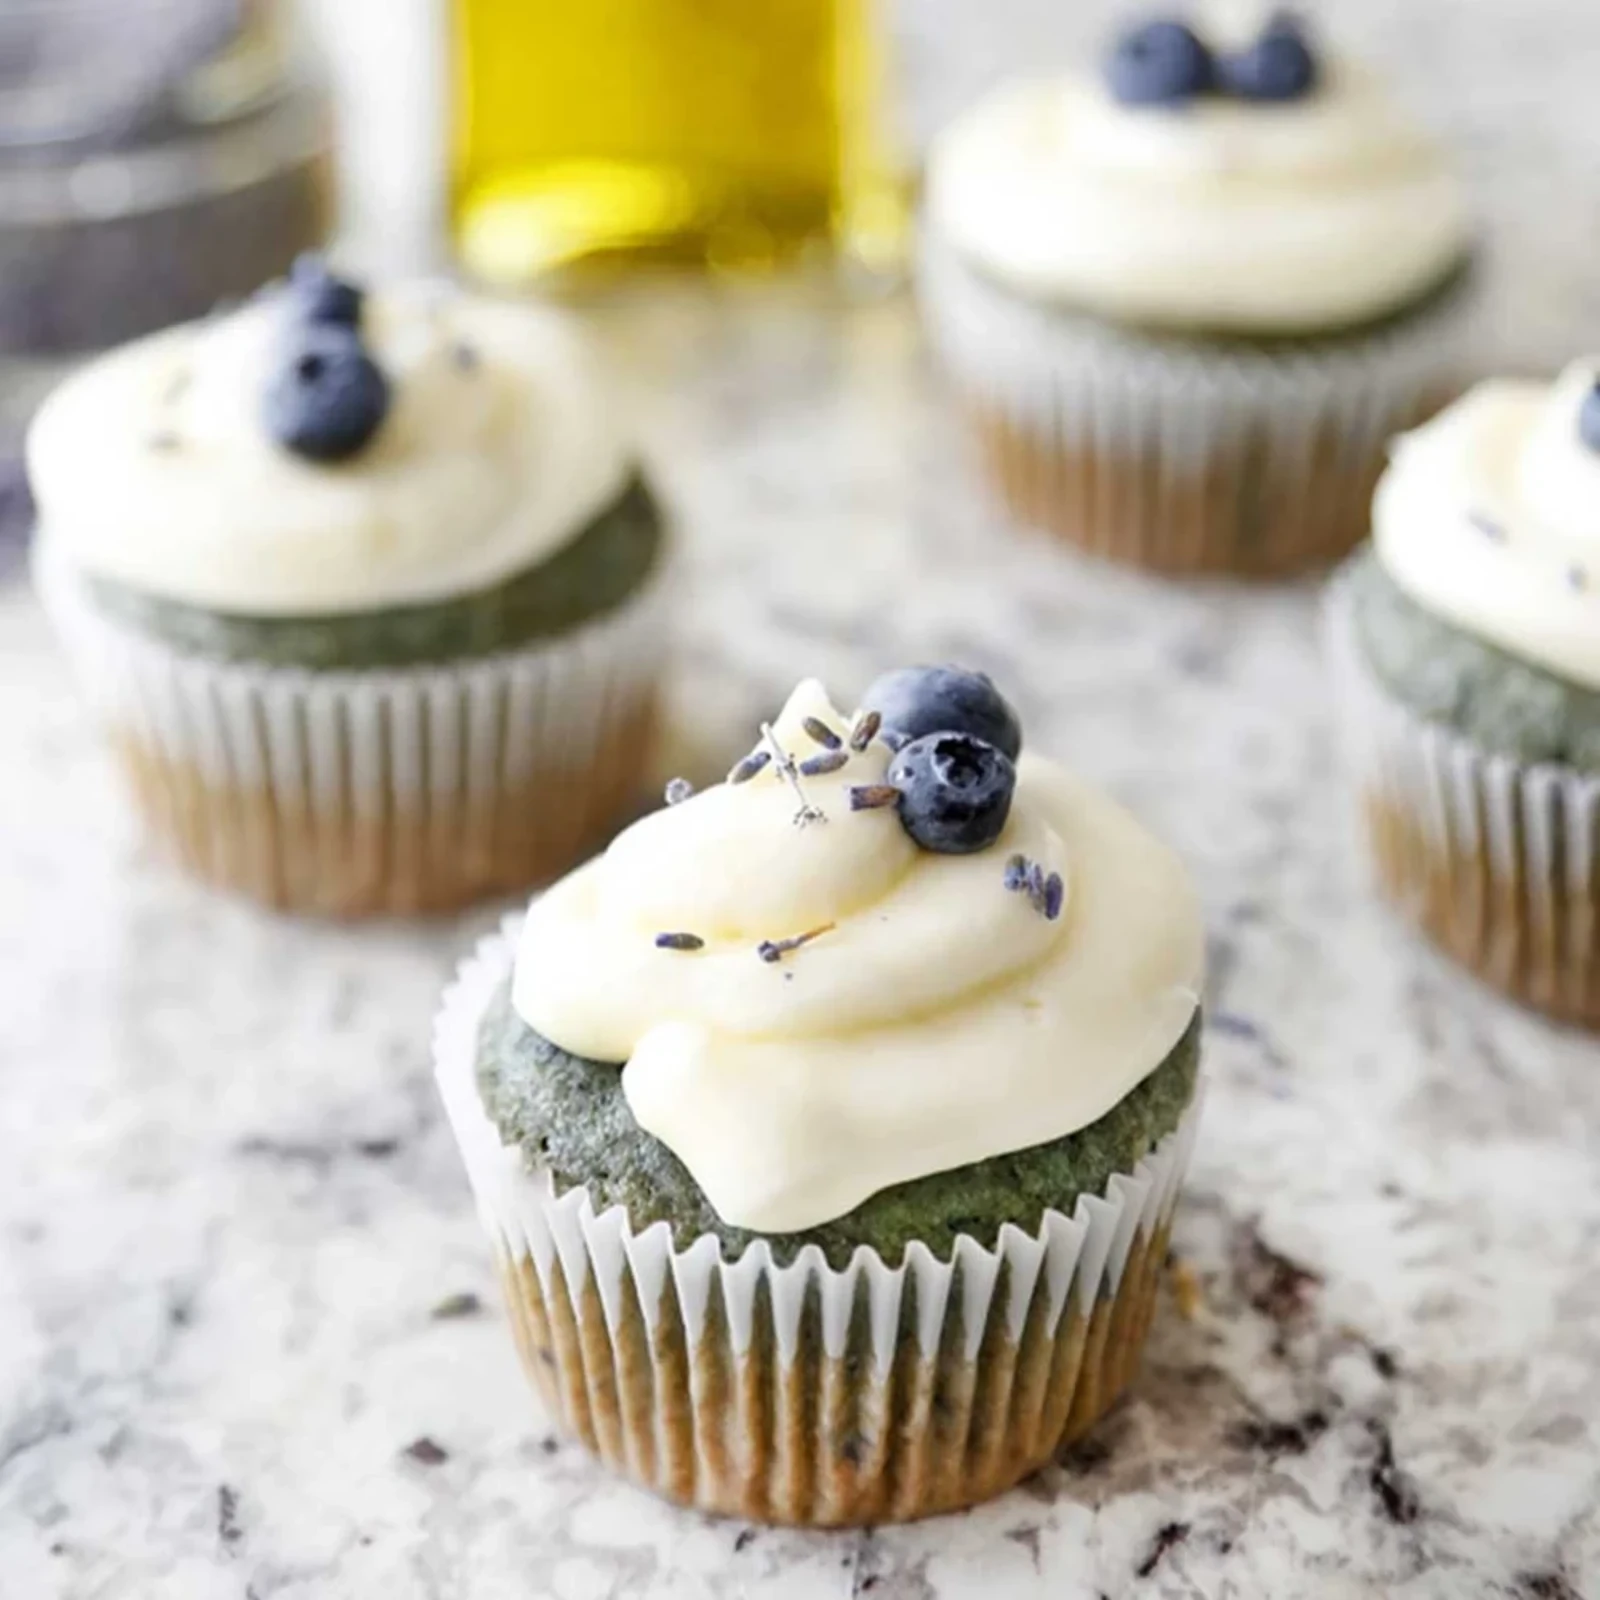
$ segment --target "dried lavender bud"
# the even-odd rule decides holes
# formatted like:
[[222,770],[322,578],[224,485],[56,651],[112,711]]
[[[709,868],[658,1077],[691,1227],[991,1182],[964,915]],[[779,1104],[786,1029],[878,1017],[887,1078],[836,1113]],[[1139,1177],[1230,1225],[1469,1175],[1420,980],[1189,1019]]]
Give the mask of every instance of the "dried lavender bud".
[[1064,901],[1064,883],[1060,874],[1052,871],[1045,881],[1044,890],[1043,914],[1049,922],[1057,920],[1062,912]]
[[1497,523],[1483,513],[1473,512],[1468,515],[1469,523],[1493,543],[1504,543],[1506,538],[1505,530]]
[[1582,566],[1574,564],[1568,570],[1567,576],[1569,585],[1574,591],[1583,592],[1588,588],[1588,576],[1586,571]]
[[866,750],[877,735],[881,726],[881,715],[876,711],[869,711],[854,725],[849,738],[849,746],[852,751],[860,753]]
[[841,748],[822,752],[803,761],[799,765],[798,770],[801,775],[811,777],[826,775],[842,768],[849,761],[849,753]]
[[693,784],[681,777],[673,777],[667,783],[664,790],[664,801],[669,806],[675,806],[692,797],[695,792]]
[[807,735],[816,743],[831,751],[837,751],[841,746],[841,739],[832,729],[815,717],[808,716],[802,721],[802,726]]
[[687,932],[666,932],[655,935],[654,943],[657,948],[671,950],[689,952],[701,950],[706,942],[698,936]]
[[762,748],[753,751],[735,765],[728,775],[728,782],[735,785],[744,783],[766,768],[771,759],[770,753]]
[[890,784],[852,786],[848,791],[850,810],[857,811],[884,808],[896,805],[900,797],[900,790]]
[[1018,853],[1011,855],[1006,864],[1004,874],[1004,886],[1008,891],[1019,892],[1027,889],[1029,862],[1025,855]]
[[778,962],[785,954],[798,949],[835,928],[836,924],[831,922],[794,936],[777,940],[764,940],[757,945],[756,953],[763,962],[770,964]]
[[1027,892],[1030,900],[1036,910],[1043,911],[1045,903],[1046,881],[1044,870],[1038,862],[1030,861],[1027,870]]
[[478,351],[474,346],[464,342],[457,342],[452,348],[452,359],[457,370],[464,372],[476,371],[480,363]]

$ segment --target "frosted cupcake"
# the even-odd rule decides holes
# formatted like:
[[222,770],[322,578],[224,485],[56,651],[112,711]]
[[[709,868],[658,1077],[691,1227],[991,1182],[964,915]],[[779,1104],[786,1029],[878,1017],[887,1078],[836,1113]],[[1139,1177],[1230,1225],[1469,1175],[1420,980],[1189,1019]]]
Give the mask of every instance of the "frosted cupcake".
[[1165,572],[1275,575],[1329,561],[1359,542],[1387,437],[1420,421],[1456,392],[1469,231],[1462,190],[1435,147],[1406,120],[1369,72],[1326,54],[1297,21],[1280,13],[1249,37],[1159,20],[1124,34],[1095,73],[1010,86],[968,112],[936,141],[930,157],[920,290],[929,332],[980,440],[990,474],[1013,514],[1099,555]]
[[662,655],[659,591],[663,524],[579,335],[556,313],[419,285],[366,294],[308,260],[287,285],[234,313],[160,333],[88,364],[49,398],[31,429],[28,464],[42,529],[36,569],[42,593],[113,741],[153,840],[202,879],[283,907],[344,915],[438,909],[529,884],[565,868],[637,803]]
[[712,1511],[807,1525],[876,1522],[954,1509],[1006,1489],[1094,1423],[1132,1377],[1149,1322],[1196,1113],[1202,935],[1193,892],[1177,860],[1108,799],[1021,747],[1017,721],[987,679],[942,668],[891,675],[848,720],[808,681],[725,783],[695,796],[674,784],[667,808],[639,822],[476,953],[445,1002],[435,1039],[438,1080],[499,1265],[521,1355],[553,1414],[615,1469],[674,1499]]
[[1330,593],[1330,630],[1360,794],[1379,877],[1388,895],[1447,951],[1510,994],[1565,1019],[1600,1025],[1600,360],[1574,364],[1554,386],[1522,381],[1485,383],[1420,431],[1401,439],[1374,501],[1372,549],[1355,557]]

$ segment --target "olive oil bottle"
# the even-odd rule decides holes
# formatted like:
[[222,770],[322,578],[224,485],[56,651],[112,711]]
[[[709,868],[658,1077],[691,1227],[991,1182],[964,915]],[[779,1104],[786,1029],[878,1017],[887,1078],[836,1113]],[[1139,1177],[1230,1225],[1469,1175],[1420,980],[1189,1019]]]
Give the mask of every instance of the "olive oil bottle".
[[903,244],[907,201],[882,118],[883,51],[872,0],[454,0],[453,222],[458,252],[470,274],[512,288],[553,269],[604,261],[655,260],[734,268],[763,267],[828,244],[874,270],[892,270]]

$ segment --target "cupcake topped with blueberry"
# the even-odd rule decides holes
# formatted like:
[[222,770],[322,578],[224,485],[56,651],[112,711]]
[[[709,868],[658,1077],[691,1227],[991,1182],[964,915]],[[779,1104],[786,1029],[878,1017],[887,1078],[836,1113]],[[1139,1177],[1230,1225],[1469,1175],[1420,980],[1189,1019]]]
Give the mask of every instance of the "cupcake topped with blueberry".
[[[593,594],[569,595],[575,619],[604,609],[612,591],[649,569],[658,531],[642,506],[635,458],[616,424],[591,354],[569,320],[551,311],[478,299],[434,283],[367,291],[304,259],[288,282],[240,309],[147,338],[91,363],[50,397],[32,430],[28,459],[43,530],[57,552],[106,596],[184,633],[206,633],[212,648],[300,664],[386,665],[517,645],[562,620],[507,590],[589,534],[604,547],[583,563]],[[205,630],[200,614],[239,621]],[[393,626],[374,627],[372,613],[390,613]]]
[[[436,282],[364,288],[306,257],[288,279],[241,307],[153,335],[88,363],[51,394],[32,425],[27,459],[40,519],[39,578],[100,698],[116,702],[118,732],[150,789],[249,790],[252,806],[270,819],[271,850],[186,837],[171,841],[192,867],[287,904],[452,903],[473,883],[527,884],[532,856],[562,867],[575,834],[613,822],[645,759],[660,628],[653,581],[662,563],[664,525],[592,352],[570,318],[545,307],[491,301]],[[300,851],[277,833],[305,796],[313,751],[330,766],[309,788],[374,833],[356,884],[324,865],[286,866]],[[152,696],[180,669],[191,679],[233,673],[189,693],[214,728],[152,704],[128,709],[131,658],[147,663]],[[524,790],[542,765],[547,799],[538,824],[495,820],[505,783]],[[315,697],[328,729],[310,726],[311,709],[234,711],[243,694]],[[437,830],[428,852],[388,836],[399,822]],[[416,869],[428,882],[384,885],[385,862]],[[476,824],[446,820],[471,799]],[[235,798],[215,829],[228,836]],[[280,728],[281,750],[261,729]],[[567,797],[548,799],[558,777]]]
[[[549,1137],[576,1148],[593,1113],[543,1096],[523,1100],[528,1047],[538,1041],[603,1078],[609,1101],[625,1100],[641,1159],[623,1174],[576,1167],[559,1176],[628,1194],[640,1208],[634,1227],[665,1216],[681,1229],[792,1235],[818,1227],[894,1254],[907,1243],[905,1193],[885,1209],[881,1196],[905,1184],[950,1188],[936,1175],[1072,1134],[1098,1121],[1171,1058],[1187,1090],[1198,996],[1200,933],[1192,895],[1178,862],[1110,801],[1024,748],[1016,715],[984,676],[951,669],[914,669],[880,678],[853,717],[840,714],[816,682],[803,683],[724,784],[693,795],[674,785],[668,806],[625,831],[604,854],[551,889],[530,908],[488,1067],[504,1133],[532,1149]],[[952,1224],[933,1199],[923,1220],[937,1234]],[[647,1174],[671,1171],[671,1185],[643,1198]],[[1017,1197],[996,1191],[984,1203],[995,1220]]]
[[1381,885],[1440,944],[1490,982],[1562,1018],[1600,1024],[1600,361],[1574,362],[1554,383],[1506,379],[1483,382],[1425,426],[1397,440],[1372,508],[1372,546],[1352,559],[1330,591],[1330,633],[1362,805]]
[[1230,28],[1176,15],[1138,23],[1110,42],[1097,66],[1075,77],[1008,88],[956,124],[941,141],[931,164],[930,214],[945,238],[997,281],[1033,296],[1141,326],[1254,336],[1320,334],[1372,322],[1427,297],[1462,267],[1470,234],[1462,187],[1436,146],[1405,117],[1373,73],[1332,54],[1303,21],[1288,12],[1270,12]]
[[[1397,603],[1414,606],[1438,624],[1568,686],[1571,700],[1600,695],[1600,363],[1590,359],[1573,363],[1553,384],[1527,380],[1487,381],[1428,425],[1396,442],[1392,465],[1378,488],[1374,509],[1374,582],[1387,581],[1398,593]],[[1590,729],[1574,720],[1570,738],[1535,752],[1543,756],[1582,754],[1587,764],[1600,771],[1600,724]],[[1475,698],[1493,699],[1488,679],[1479,674],[1456,710],[1492,725],[1506,720],[1469,705]],[[1552,739],[1555,730],[1539,722],[1522,728],[1521,741]],[[1434,651],[1433,675],[1456,651]]]
[[[1115,803],[1026,747],[1017,715],[987,677],[952,667],[890,672],[844,715],[815,681],[802,682],[723,783],[698,793],[674,782],[666,803],[534,902],[515,938],[493,942],[467,967],[439,1022],[436,1074],[485,1219],[495,1234],[523,1355],[558,1414],[607,1459],[666,1493],[706,1508],[806,1522],[881,1520],[953,1508],[1006,1487],[1094,1422],[1137,1361],[1197,1100],[1202,932],[1193,890],[1179,862]],[[737,1398],[748,1391],[779,1409],[768,1427]],[[1091,1321],[1106,1325],[1081,1369],[1074,1356]],[[596,1390],[591,1366],[620,1377]],[[913,1396],[947,1395],[934,1413]],[[814,1466],[795,1476],[791,1447]]]
[[1471,229],[1462,186],[1440,148],[1406,115],[1376,75],[1337,53],[1294,13],[1253,7],[1247,14],[1178,13],[1134,22],[1079,71],[1007,85],[957,118],[930,148],[918,291],[929,333],[982,449],[989,473],[1012,516],[1101,556],[1164,573],[1276,577],[1330,562],[1360,542],[1386,438],[1423,420],[1459,390],[1469,314]]

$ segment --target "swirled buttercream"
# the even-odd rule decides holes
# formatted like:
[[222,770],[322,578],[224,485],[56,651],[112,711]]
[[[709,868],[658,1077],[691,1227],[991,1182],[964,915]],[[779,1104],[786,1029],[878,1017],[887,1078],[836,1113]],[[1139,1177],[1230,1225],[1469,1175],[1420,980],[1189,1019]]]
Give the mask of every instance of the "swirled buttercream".
[[[639,1124],[674,1150],[727,1223],[771,1233],[807,1228],[846,1213],[876,1190],[1066,1135],[1099,1118],[1162,1062],[1191,1022],[1198,1000],[1203,938],[1195,899],[1181,864],[1117,806],[1050,763],[1024,753],[1010,819],[994,847],[970,856],[927,854],[913,846],[892,809],[850,811],[848,787],[883,783],[890,751],[879,741],[804,789],[826,819],[797,827],[795,795],[771,766],[745,783],[721,785],[646,818],[532,905],[518,951],[512,1002],[527,1024],[569,1052],[622,1064],[624,1094]],[[801,725],[808,715],[843,733],[846,725],[816,682],[801,684],[773,729],[779,745],[801,756],[816,752]],[[1004,884],[1004,863],[1019,851],[1066,881],[1064,913],[1053,922]],[[757,945],[821,929],[815,938],[775,960],[762,960]],[[657,948],[658,933],[690,933],[705,943],[692,951]]]
[[283,346],[284,303],[271,295],[228,315],[167,330],[89,363],[49,397],[31,429],[28,468],[45,536],[82,570],[161,597],[246,616],[321,615],[445,599],[493,585],[552,553],[623,488],[630,463],[590,355],[570,320],[551,310],[474,298],[433,284],[369,294],[362,322],[363,340],[393,387],[393,407],[369,447],[335,467],[308,462],[276,445],[262,424],[263,393]]
[[967,112],[937,139],[929,159],[928,210],[932,228],[981,270],[1023,294],[1142,325],[1241,334],[1321,333],[1375,319],[1420,299],[1464,258],[1470,235],[1462,188],[1433,144],[1401,116],[1376,79],[1355,66],[1327,61],[1316,89],[1302,100],[1263,104],[1207,95],[1175,108],[1120,105],[1096,79],[1011,85]]
[[1588,359],[1569,366],[1555,384],[1504,380],[1483,383],[1433,421],[1396,442],[1393,459],[1376,492],[1373,541],[1384,569],[1420,606],[1479,637],[1573,682],[1600,690],[1600,454],[1579,435],[1579,412],[1600,371],[1600,360]]

